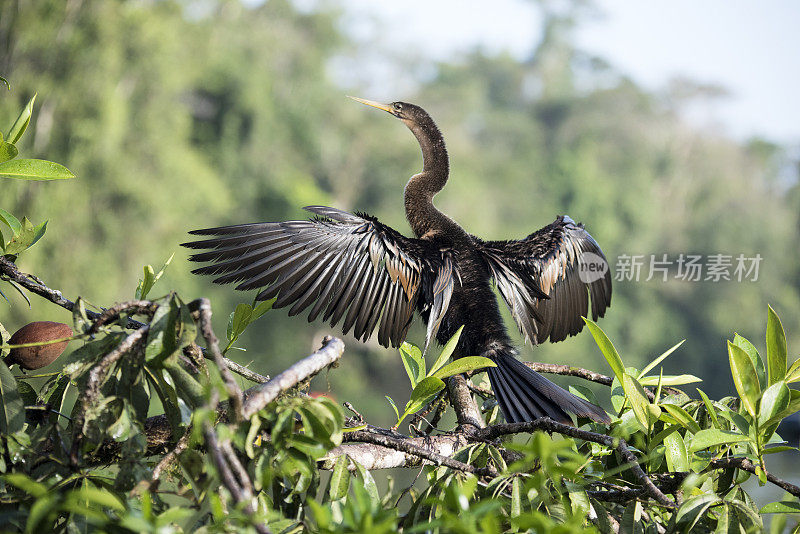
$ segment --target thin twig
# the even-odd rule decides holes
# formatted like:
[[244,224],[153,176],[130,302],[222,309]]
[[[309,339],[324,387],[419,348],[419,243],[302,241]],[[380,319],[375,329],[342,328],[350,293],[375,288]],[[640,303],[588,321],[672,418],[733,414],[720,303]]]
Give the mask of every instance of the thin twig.
[[536,362],[522,362],[528,367],[536,372],[561,375],[566,376],[571,376],[580,378],[607,386],[612,386],[613,378],[602,374],[585,369],[571,366]]
[[[214,430],[210,423],[206,422],[204,425],[204,432],[205,440],[213,461],[223,484],[237,503],[242,506],[246,514],[252,517],[255,513],[253,502],[252,490],[247,487],[249,480],[249,476],[246,483],[242,483],[237,480],[229,463],[229,459],[220,443]],[[259,533],[266,534],[271,534],[270,530],[266,525],[254,521],[253,526]]]
[[143,300],[132,300],[117,304],[109,308],[104,309],[104,311],[98,315],[87,332],[89,334],[96,334],[102,326],[111,321],[119,318],[120,314],[126,312],[131,312],[134,314],[143,314],[152,315],[158,306],[151,301]]
[[361,413],[356,410],[350,402],[345,402],[344,401],[343,406],[354,414],[355,414],[357,421],[358,424],[366,424],[366,421],[364,417]]
[[209,351],[212,355],[219,369],[233,407],[234,421],[238,422],[242,420],[243,406],[243,400],[242,391],[226,364],[223,356],[219,348],[218,340],[212,328],[211,321],[211,309],[210,300],[203,298],[196,301],[197,307],[199,311],[199,320],[201,332],[205,340]]
[[529,433],[539,430],[558,433],[567,436],[601,444],[616,449],[631,470],[633,474],[646,491],[648,495],[661,505],[671,509],[676,507],[675,502],[670,499],[654,484],[641,467],[636,458],[623,439],[579,429],[572,426],[556,422],[548,418],[540,418],[530,422],[494,425],[483,429],[473,431],[473,437],[490,441],[501,436],[520,433]]
[[[716,468],[723,468],[734,467],[751,473],[756,475],[756,465],[749,459],[741,457],[731,457],[712,460],[710,465]],[[783,480],[776,476],[764,470],[768,481],[797,497],[800,497],[800,487]]]
[[73,465],[78,465],[78,457],[83,435],[83,426],[86,411],[95,403],[100,393],[100,389],[111,366],[125,354],[132,350],[137,343],[144,339],[150,329],[150,325],[144,325],[129,335],[113,350],[104,356],[90,371],[85,388],[77,402],[80,407],[73,421],[73,431],[74,439],[70,454],[70,459]]
[[342,340],[327,335],[323,340],[323,344],[321,348],[304,359],[297,362],[265,384],[256,387],[254,391],[246,400],[243,407],[243,416],[248,419],[254,414],[276,399],[282,393],[294,387],[299,383],[313,376],[339,359],[344,351],[344,344]]
[[[425,435],[429,434],[431,430],[435,428],[435,425],[428,421],[426,418],[430,412],[436,409],[438,410],[442,402],[445,393],[444,389],[436,395],[433,400],[431,400],[425,408],[413,415],[411,422],[409,424],[409,428],[414,430],[419,435]],[[417,426],[423,422],[425,422],[430,430],[423,431]]]
[[192,432],[188,428],[187,430],[175,446],[175,447],[162,457],[154,468],[151,476],[149,480],[140,482],[131,492],[131,496],[139,495],[146,491],[152,491],[158,488],[161,477],[166,470],[177,460],[181,453],[187,449]]

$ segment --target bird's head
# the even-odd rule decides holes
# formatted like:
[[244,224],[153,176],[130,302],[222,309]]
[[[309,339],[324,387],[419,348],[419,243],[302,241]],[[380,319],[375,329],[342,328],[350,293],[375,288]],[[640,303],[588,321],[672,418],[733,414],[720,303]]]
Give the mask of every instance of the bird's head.
[[349,98],[364,104],[387,112],[406,123],[409,127],[413,124],[422,124],[427,121],[431,121],[429,115],[420,107],[416,105],[404,102],[400,102],[382,103],[359,98],[350,96]]

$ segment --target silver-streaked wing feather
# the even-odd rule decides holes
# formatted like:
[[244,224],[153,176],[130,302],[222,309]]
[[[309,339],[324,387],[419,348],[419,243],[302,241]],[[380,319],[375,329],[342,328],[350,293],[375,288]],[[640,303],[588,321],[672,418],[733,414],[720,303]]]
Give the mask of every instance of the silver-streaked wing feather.
[[[522,334],[532,345],[546,341],[557,342],[581,331],[584,325],[581,316],[589,316],[589,302],[591,301],[591,316],[594,320],[603,316],[611,301],[612,290],[610,269],[599,245],[585,229],[567,216],[560,216],[551,224],[521,240],[477,242],[490,267],[498,288]],[[588,265],[593,265],[606,272],[590,271]]]
[[356,338],[366,340],[377,330],[380,345],[397,347],[404,341],[420,298],[432,306],[426,346],[435,335],[448,306],[456,274],[450,257],[428,241],[407,238],[370,216],[353,214],[325,206],[311,206],[304,208],[318,216],[311,220],[248,224],[198,230],[190,234],[213,237],[182,244],[188,248],[204,250],[191,256],[190,260],[212,264],[193,270],[195,274],[216,275],[214,283],[236,283],[239,290],[262,289],[256,300],[276,299],[273,308],[290,307],[289,315],[297,315],[311,307],[308,318],[310,322],[320,316],[334,326],[341,321],[344,334],[352,331]]

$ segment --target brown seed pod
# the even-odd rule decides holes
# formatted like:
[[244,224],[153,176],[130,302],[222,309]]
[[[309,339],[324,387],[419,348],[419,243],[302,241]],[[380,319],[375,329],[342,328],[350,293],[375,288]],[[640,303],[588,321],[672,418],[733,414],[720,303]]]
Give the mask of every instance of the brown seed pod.
[[[67,347],[68,341],[63,341],[58,343],[12,349],[6,361],[8,365],[16,362],[22,369],[35,370],[47,366],[60,356]],[[67,325],[62,323],[46,321],[38,321],[27,324],[14,333],[7,343],[12,345],[38,343],[72,336],[72,329]]]

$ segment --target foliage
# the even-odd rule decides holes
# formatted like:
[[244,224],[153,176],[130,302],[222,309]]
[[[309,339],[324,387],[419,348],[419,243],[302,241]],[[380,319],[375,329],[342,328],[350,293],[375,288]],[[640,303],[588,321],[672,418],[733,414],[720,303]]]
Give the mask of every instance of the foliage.
[[[382,492],[356,449],[336,449],[367,426],[348,424],[341,407],[326,397],[312,398],[290,391],[245,420],[236,421],[216,410],[218,398],[231,398],[220,369],[200,356],[198,332],[204,329],[198,309],[172,293],[148,303],[138,300],[103,321],[90,317],[81,301],[74,303],[74,327],[84,343],[59,361],[58,371],[31,376],[15,375],[0,363],[0,445],[0,517],[6,529],[61,531],[84,529],[157,532],[163,529],[210,532],[261,528],[265,524],[273,531],[350,532],[570,532],[589,528],[611,533],[616,525],[645,532],[715,530],[755,532],[764,528],[764,514],[775,514],[779,525],[800,508],[796,495],[758,508],[742,485],[753,471],[762,484],[767,482],[766,456],[796,450],[775,434],[779,422],[800,409],[788,384],[800,380],[797,361],[787,367],[786,338],[779,319],[771,307],[768,313],[765,360],[750,342],[737,334],[729,344],[730,367],[739,395],[712,402],[700,389],[696,400],[673,387],[696,381],[696,377],[658,374],[654,391],[644,386],[656,377],[645,376],[678,347],[671,348],[642,371],[626,365],[607,335],[591,320],[585,320],[615,375],[611,389],[612,426],[582,421],[580,437],[555,437],[538,431],[521,440],[476,440],[452,454],[464,469],[432,465],[422,466],[423,480],[401,490],[392,483]],[[488,364],[478,359],[447,364],[460,332],[446,345],[429,370],[417,346],[404,344],[400,352],[413,390],[404,417],[439,399],[425,383]],[[649,500],[615,444],[591,437],[607,434],[628,445],[649,477],[663,493],[683,496],[674,508]],[[267,306],[240,305],[230,316],[229,344],[254,316],[262,316]],[[250,496],[240,501],[225,476],[248,481]],[[214,454],[235,456],[243,471],[227,474]],[[580,386],[572,391],[597,403],[591,391]],[[497,409],[488,405],[488,423],[497,425]],[[448,433],[442,430],[430,434],[429,440]],[[386,430],[396,438],[408,439],[394,430]],[[152,415],[156,405],[165,415]]]
[[449,364],[445,364],[453,354],[463,329],[462,325],[445,345],[430,370],[426,370],[426,364],[422,351],[416,346],[406,342],[401,345],[400,352],[404,367],[411,383],[412,391],[409,399],[401,415],[393,399],[387,395],[387,399],[394,411],[397,421],[393,427],[395,429],[402,423],[405,418],[420,411],[430,403],[445,387],[444,379],[454,375],[469,372],[488,367],[496,366],[490,359],[478,356],[468,356],[457,359]]
[[[0,178],[14,178],[26,180],[47,180],[73,178],[74,174],[62,165],[49,161],[33,159],[16,159],[19,153],[16,145],[26,131],[31,119],[36,95],[34,94],[7,132],[4,138],[0,130]],[[0,252],[6,255],[16,255],[32,246],[45,234],[47,220],[35,226],[25,217],[21,222],[12,214],[0,208]],[[2,230],[3,223],[11,230],[11,237],[9,241],[4,240]],[[7,86],[7,81],[3,79]]]

